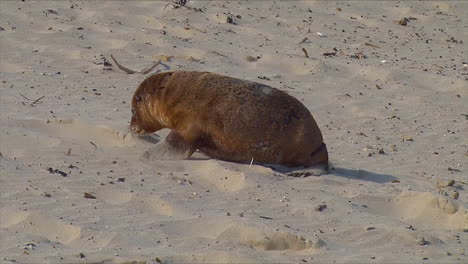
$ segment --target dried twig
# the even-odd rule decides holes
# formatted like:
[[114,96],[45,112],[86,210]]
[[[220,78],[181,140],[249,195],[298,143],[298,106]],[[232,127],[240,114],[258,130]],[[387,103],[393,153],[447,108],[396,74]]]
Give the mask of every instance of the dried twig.
[[143,71],[139,71],[141,72],[139,73],[146,74],[153,70],[156,66],[160,64],[161,61],[160,60],[158,61],[153,65],[152,66],[142,70]]
[[30,106],[34,106],[34,104],[38,102],[44,98],[46,96],[42,96],[35,100],[30,99],[23,95],[24,94],[19,93],[19,95],[23,97],[25,99],[30,101],[34,101],[31,103],[30,102]]
[[370,46],[376,48],[380,48],[380,47],[374,44],[367,42],[365,42],[365,43],[366,46]]
[[20,95],[27,100],[32,101],[32,99],[30,99],[23,95],[24,94],[19,93],[19,95]]
[[95,148],[96,149],[97,149],[97,145],[94,143],[90,141],[90,145],[91,143]]
[[84,198],[89,199],[97,199],[95,198],[97,197],[92,194],[85,192],[84,193]]
[[310,58],[309,57],[307,50],[304,48],[302,48],[302,52],[303,51],[306,58]]
[[112,54],[111,57],[112,59],[120,70],[124,71],[129,74],[137,73],[137,71],[132,70],[125,67],[119,64],[113,56]]
[[309,41],[310,42],[308,38],[309,37],[306,37],[302,39],[299,43],[299,44],[306,43],[304,42]]
[[37,99],[33,102],[32,101],[31,106],[38,102],[46,96],[43,96]]
[[111,55],[112,60],[113,60],[119,69],[129,74],[139,73],[144,74],[146,74],[153,70],[156,66],[160,64],[161,61],[160,60],[156,62],[156,63],[151,66],[140,71],[138,71],[132,70],[128,68],[123,66],[119,63],[117,61],[114,57],[115,56]]

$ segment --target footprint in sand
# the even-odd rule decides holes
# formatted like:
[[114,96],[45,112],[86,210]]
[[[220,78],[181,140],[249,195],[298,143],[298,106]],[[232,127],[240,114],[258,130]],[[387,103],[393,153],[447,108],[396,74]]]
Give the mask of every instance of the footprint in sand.
[[320,239],[314,242],[299,236],[285,232],[264,232],[255,228],[239,225],[233,225],[220,234],[217,239],[222,240],[237,241],[247,246],[253,247],[258,250],[273,251],[284,251],[301,255],[313,254],[315,250],[326,247],[326,243]]

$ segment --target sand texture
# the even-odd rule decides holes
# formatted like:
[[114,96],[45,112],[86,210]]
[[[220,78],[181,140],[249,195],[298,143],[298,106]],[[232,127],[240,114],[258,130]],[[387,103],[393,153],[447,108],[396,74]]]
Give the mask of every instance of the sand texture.
[[[155,1],[26,1],[0,1],[0,263],[468,263],[468,15],[468,2],[464,1],[188,1],[184,7]],[[147,74],[126,74],[111,59],[111,54],[125,67],[139,71],[161,61],[151,72],[174,70],[209,71],[263,83],[282,90],[299,99],[312,113],[323,133],[333,167],[331,174],[296,178],[264,166],[232,163],[211,159],[198,152],[189,160],[158,160],[145,158],[144,153],[166,137],[169,131],[138,138],[129,133],[131,95]]]

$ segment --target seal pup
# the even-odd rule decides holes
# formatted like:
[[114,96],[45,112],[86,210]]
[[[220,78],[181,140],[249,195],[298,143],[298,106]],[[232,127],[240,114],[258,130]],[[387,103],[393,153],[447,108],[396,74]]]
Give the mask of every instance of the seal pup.
[[[320,130],[310,112],[300,101],[284,92],[263,84],[208,72],[186,71],[173,71],[154,74],[143,81],[136,90],[132,99],[132,115],[130,126],[132,132],[140,134],[154,133],[164,128],[172,130],[164,141],[157,144],[155,149],[170,159],[188,159],[197,149],[210,157],[227,161],[246,163],[274,164],[289,167],[307,167],[319,164],[328,166],[328,153]],[[152,154],[147,152],[146,156]]]

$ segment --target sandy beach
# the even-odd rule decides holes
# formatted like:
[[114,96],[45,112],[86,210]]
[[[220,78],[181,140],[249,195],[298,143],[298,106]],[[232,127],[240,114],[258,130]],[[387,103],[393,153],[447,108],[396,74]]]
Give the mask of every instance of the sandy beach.
[[[0,2],[0,263],[448,263],[468,263],[468,22],[468,1],[189,1],[180,5],[154,1],[27,1]],[[169,133],[167,129],[146,137],[136,137],[129,132],[131,98],[137,86],[150,74],[170,70],[208,71],[266,84],[284,91],[300,100],[312,114],[320,127],[329,152],[332,169],[326,176],[293,177],[260,165],[239,164],[211,159],[197,151],[190,160],[145,161],[141,155]],[[139,71],[161,61],[149,74],[128,74],[117,67],[111,55],[126,67]]]

